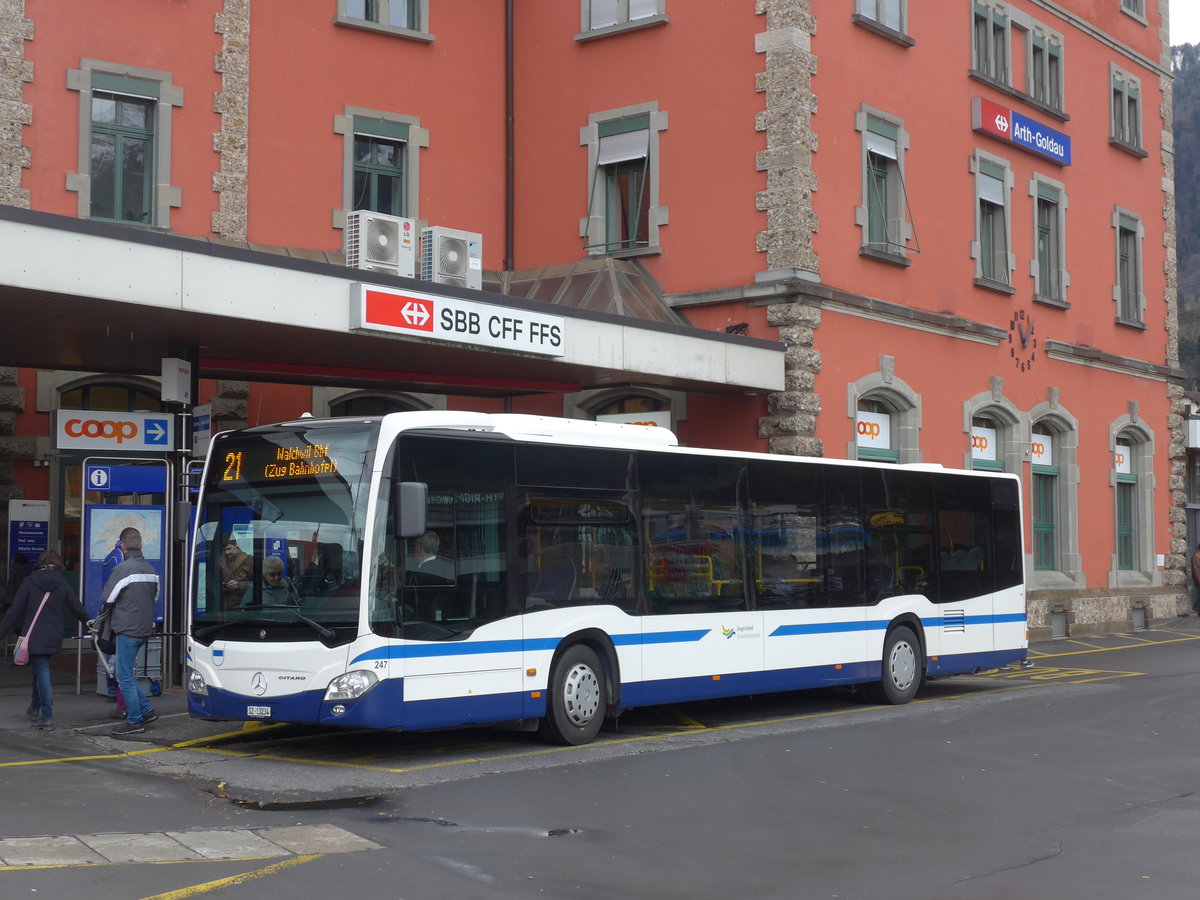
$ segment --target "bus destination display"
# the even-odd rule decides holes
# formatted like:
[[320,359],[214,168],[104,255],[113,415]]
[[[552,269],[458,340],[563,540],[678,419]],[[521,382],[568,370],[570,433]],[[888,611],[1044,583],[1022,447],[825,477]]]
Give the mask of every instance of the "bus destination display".
[[330,443],[288,447],[269,445],[258,448],[230,450],[224,454],[221,482],[244,481],[273,481],[338,474],[338,460],[330,456]]

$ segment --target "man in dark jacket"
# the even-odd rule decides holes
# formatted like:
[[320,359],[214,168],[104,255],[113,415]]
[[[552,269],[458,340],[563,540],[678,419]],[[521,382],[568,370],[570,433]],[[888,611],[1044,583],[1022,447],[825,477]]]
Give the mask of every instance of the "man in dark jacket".
[[115,566],[104,586],[101,597],[101,618],[109,616],[105,631],[111,630],[116,648],[116,675],[127,710],[126,723],[112,731],[113,736],[121,737],[143,733],[146,725],[159,717],[146,698],[134,673],[137,656],[153,632],[155,607],[159,590],[159,576],[142,554],[142,535],[136,528],[127,527],[119,534],[124,551],[124,560]]
[[33,682],[31,702],[26,711],[34,726],[43,729],[52,727],[53,717],[50,664],[51,656],[61,648],[68,613],[83,623],[88,615],[63,576],[63,563],[58,553],[47,549],[39,556],[36,569],[24,579],[9,610],[0,621],[0,641],[13,629],[25,636]]

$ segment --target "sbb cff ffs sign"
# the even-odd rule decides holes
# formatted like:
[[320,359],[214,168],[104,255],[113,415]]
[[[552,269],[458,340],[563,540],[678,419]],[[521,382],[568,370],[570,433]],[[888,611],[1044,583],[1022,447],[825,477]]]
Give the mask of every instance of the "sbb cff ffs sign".
[[562,317],[448,297],[355,284],[351,289],[351,328],[378,331],[548,356],[565,356],[565,321]]
[[170,414],[156,413],[118,412],[91,410],[60,410],[56,414],[56,449],[68,449],[138,451],[169,451],[174,449],[174,431],[173,418]]

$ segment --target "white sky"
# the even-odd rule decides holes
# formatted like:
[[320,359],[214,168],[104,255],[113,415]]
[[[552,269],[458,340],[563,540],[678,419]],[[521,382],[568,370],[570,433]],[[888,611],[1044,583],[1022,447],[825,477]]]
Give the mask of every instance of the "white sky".
[[1200,0],[1170,0],[1170,42],[1174,45],[1189,43],[1195,44],[1200,43]]

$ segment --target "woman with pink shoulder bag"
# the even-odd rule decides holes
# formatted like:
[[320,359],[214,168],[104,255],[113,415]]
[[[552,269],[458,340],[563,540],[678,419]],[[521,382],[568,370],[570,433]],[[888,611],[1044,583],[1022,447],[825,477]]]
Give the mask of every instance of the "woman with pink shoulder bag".
[[51,549],[40,553],[34,569],[22,583],[9,609],[0,622],[0,642],[19,624],[18,631],[23,637],[32,675],[32,698],[26,713],[34,727],[45,729],[53,725],[53,704],[50,673],[50,657],[61,648],[65,630],[66,614],[69,613],[81,622],[87,622],[87,613],[63,575],[64,565],[58,553]]

